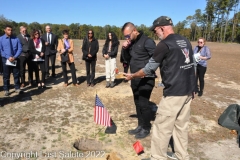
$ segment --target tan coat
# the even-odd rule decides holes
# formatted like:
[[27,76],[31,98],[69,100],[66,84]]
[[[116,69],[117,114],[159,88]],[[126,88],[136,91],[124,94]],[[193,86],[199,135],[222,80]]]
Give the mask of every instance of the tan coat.
[[[74,61],[73,51],[74,47],[73,40],[69,39],[68,39],[70,46],[70,48],[68,50],[69,59],[68,63],[73,63]],[[58,44],[57,50],[59,54],[57,58],[60,62],[61,60],[61,56],[60,56],[62,48],[63,50],[64,48],[64,39],[59,39]]]

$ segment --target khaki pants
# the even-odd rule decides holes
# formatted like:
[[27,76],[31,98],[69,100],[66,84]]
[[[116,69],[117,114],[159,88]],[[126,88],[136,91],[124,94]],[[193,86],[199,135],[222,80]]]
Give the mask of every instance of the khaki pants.
[[116,62],[116,58],[111,58],[111,57],[107,59],[106,58],[105,63],[106,78],[106,81],[110,81],[110,79],[113,83],[115,79],[115,74]]
[[179,160],[189,160],[189,156],[187,151],[188,141],[188,127],[190,116],[190,105],[192,100],[191,97],[187,96],[171,96],[167,97],[163,97],[161,101],[160,102],[159,107],[157,111],[156,118],[154,122],[153,127],[151,143],[151,159],[154,160],[167,160],[167,155],[166,155],[170,138],[172,135],[173,137],[175,154]]

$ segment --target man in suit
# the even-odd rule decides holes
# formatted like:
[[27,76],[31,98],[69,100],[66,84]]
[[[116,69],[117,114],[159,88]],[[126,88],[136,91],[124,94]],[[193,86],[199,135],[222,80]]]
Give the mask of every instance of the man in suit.
[[46,48],[45,55],[45,65],[46,77],[47,79],[50,75],[49,70],[49,58],[51,61],[52,75],[50,76],[54,77],[56,76],[55,71],[55,63],[57,50],[58,40],[57,36],[52,33],[51,32],[51,28],[48,24],[45,28],[46,29],[46,33],[42,35],[42,37],[45,41]]
[[23,26],[21,26],[20,29],[20,34],[16,37],[19,39],[22,46],[22,51],[19,57],[20,65],[20,76],[21,84],[20,88],[23,89],[25,86],[25,77],[26,63],[28,67],[28,75],[29,85],[32,86],[33,77],[33,73],[32,66],[33,68],[32,61],[32,57],[30,56],[29,47],[29,41],[30,37],[27,33],[27,28]]

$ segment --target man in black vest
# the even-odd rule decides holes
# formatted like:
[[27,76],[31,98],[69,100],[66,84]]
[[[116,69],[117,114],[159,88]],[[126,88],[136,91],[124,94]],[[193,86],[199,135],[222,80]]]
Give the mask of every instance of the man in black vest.
[[[126,59],[129,58],[130,64],[130,69],[131,73],[137,72],[140,69],[144,67],[152,56],[156,47],[156,45],[154,41],[146,36],[141,32],[137,31],[137,30],[133,23],[127,21],[122,28],[122,31],[126,40],[123,44],[123,55]],[[150,134],[151,124],[150,122],[151,118],[151,109],[149,106],[149,101],[153,88],[155,84],[155,71],[150,74],[142,78],[137,78],[132,80],[131,83],[132,92],[133,92],[134,101],[136,108],[137,115],[138,121],[138,125],[135,129],[127,131],[129,134],[134,135],[136,139],[144,138]]]
[[167,159],[167,150],[170,139],[173,135],[175,155],[180,160],[189,160],[189,156],[187,151],[188,141],[188,127],[190,116],[190,106],[195,86],[195,78],[192,45],[185,37],[174,33],[172,25],[173,25],[171,18],[165,16],[161,16],[154,21],[151,30],[158,36],[161,41],[157,46],[152,57],[144,68],[133,74],[125,74],[127,80],[135,79],[135,78],[149,75],[156,70],[160,66],[162,81],[164,85],[163,96],[156,114],[156,118],[153,125],[153,130],[151,144],[151,159],[157,160],[158,159]]

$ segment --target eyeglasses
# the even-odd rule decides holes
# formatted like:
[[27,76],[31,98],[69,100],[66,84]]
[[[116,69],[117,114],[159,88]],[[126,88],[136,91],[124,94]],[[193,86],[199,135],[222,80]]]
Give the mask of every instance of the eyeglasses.
[[131,35],[133,31],[133,29],[130,34],[126,35],[124,35],[125,40],[126,39],[130,39]]
[[204,42],[198,41],[198,43],[202,44]]
[[89,33],[87,34],[91,34],[93,33]]

